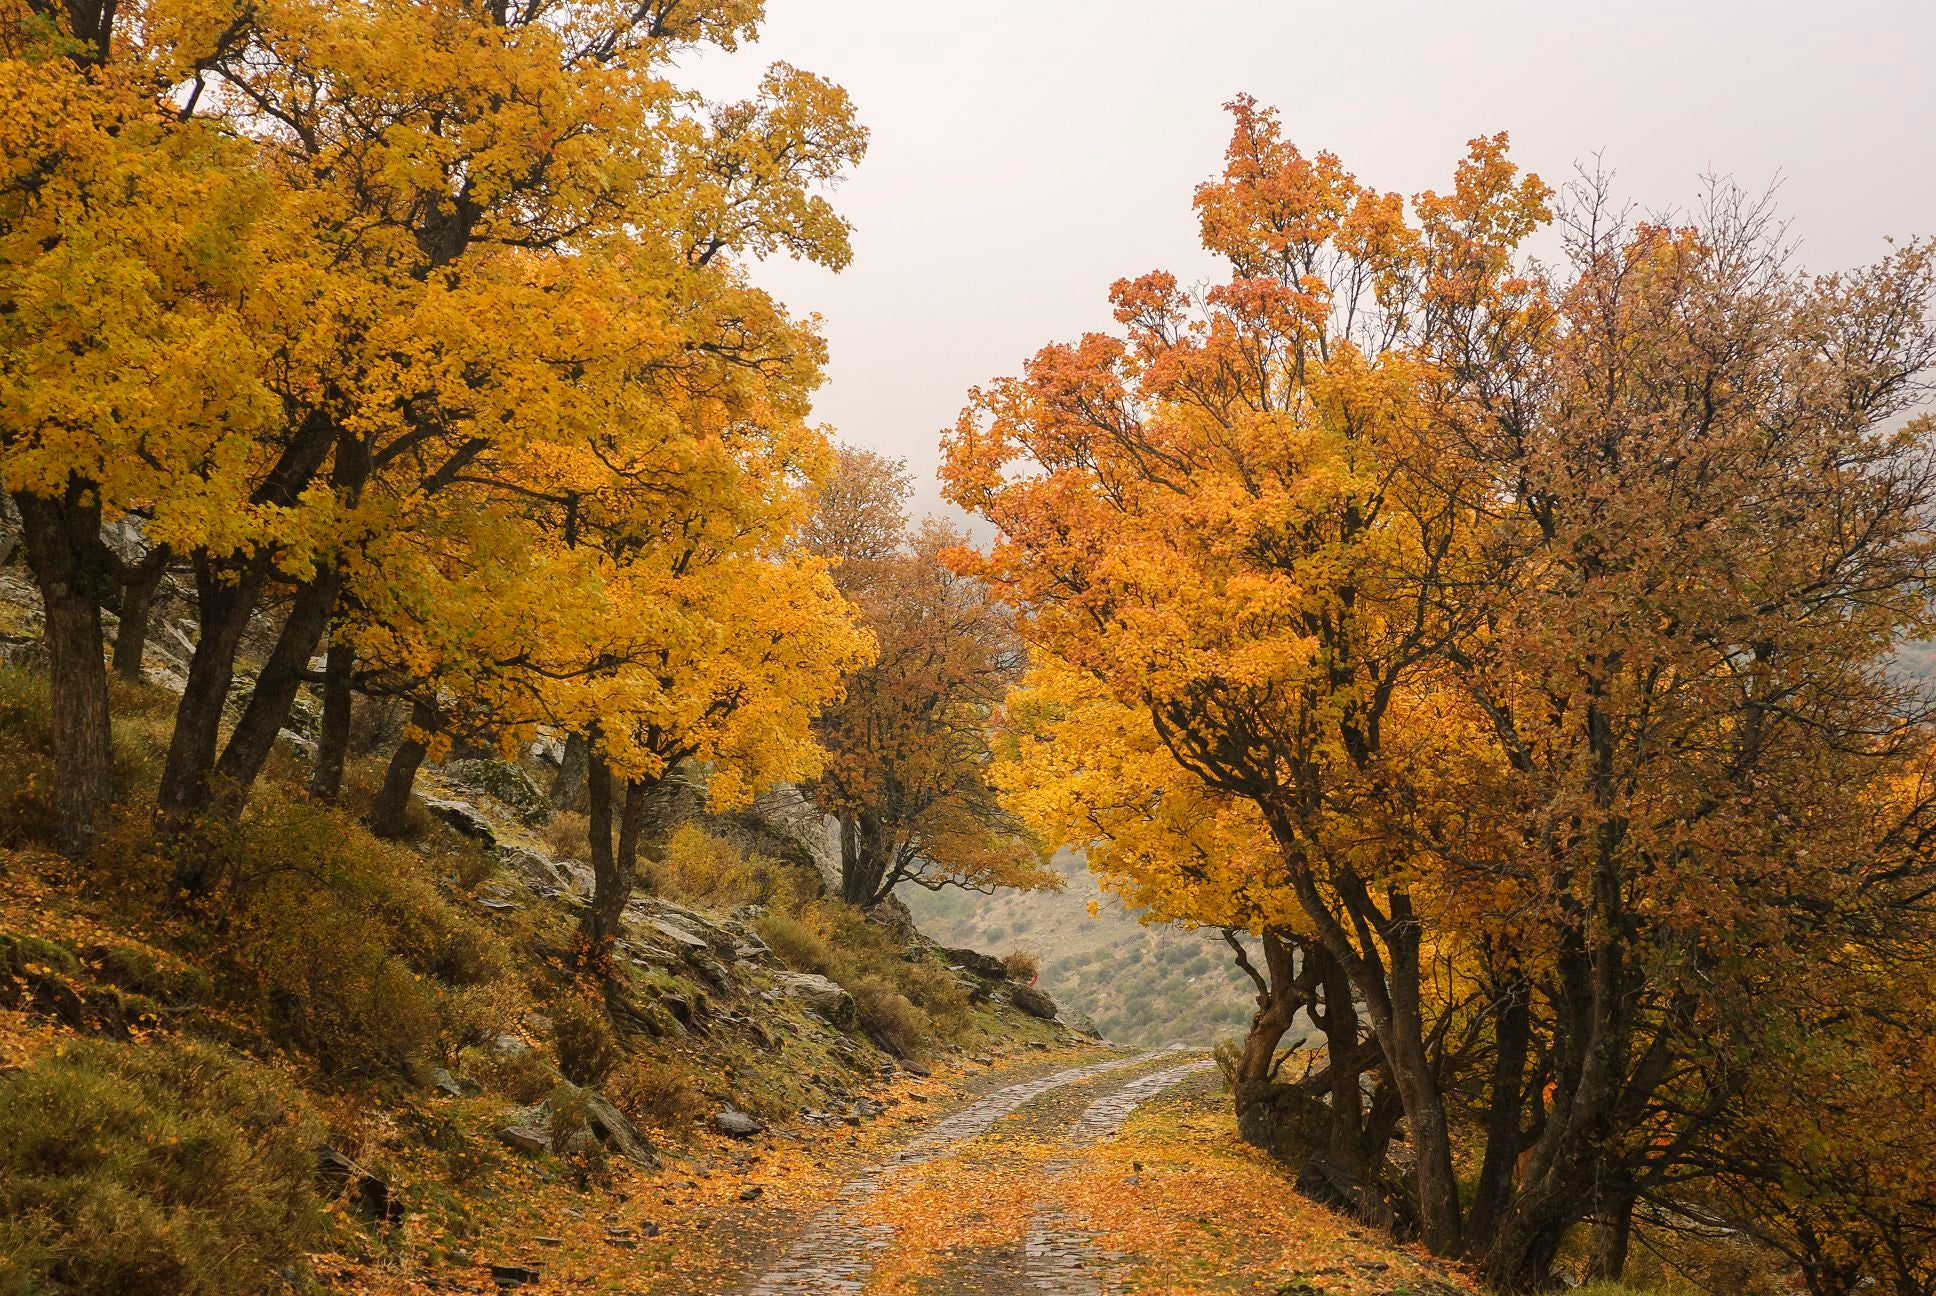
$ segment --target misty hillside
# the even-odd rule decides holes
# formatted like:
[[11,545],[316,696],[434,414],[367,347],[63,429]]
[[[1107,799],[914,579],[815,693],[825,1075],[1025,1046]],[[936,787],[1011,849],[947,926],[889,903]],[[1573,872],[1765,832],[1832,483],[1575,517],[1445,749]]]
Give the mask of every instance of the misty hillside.
[[1078,857],[1067,853],[1056,860],[1065,880],[1062,891],[1028,893],[1003,889],[990,897],[952,889],[937,893],[906,885],[899,892],[925,934],[945,945],[983,949],[1002,954],[1018,949],[1037,957],[1041,985],[1061,1006],[1086,1014],[1109,1040],[1132,1045],[1207,1044],[1241,1032],[1255,1007],[1255,989],[1235,964],[1219,932],[1144,925],[1113,895],[1102,891]]

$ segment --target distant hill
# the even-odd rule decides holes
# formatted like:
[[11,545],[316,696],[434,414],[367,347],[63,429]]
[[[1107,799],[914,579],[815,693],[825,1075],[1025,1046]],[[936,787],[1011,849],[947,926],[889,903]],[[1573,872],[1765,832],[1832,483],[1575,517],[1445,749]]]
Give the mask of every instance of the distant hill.
[[987,896],[951,889],[937,893],[905,884],[898,892],[924,933],[946,945],[969,947],[1002,955],[1020,949],[1038,958],[1041,986],[1060,1004],[1086,1013],[1109,1040],[1131,1045],[1160,1045],[1176,1041],[1205,1046],[1243,1031],[1255,1006],[1255,989],[1233,962],[1229,948],[1216,931],[1190,931],[1176,925],[1144,925],[1113,895],[1102,892],[1078,856],[1066,853],[1056,860],[1066,882],[1061,892],[1027,893],[1003,890]]

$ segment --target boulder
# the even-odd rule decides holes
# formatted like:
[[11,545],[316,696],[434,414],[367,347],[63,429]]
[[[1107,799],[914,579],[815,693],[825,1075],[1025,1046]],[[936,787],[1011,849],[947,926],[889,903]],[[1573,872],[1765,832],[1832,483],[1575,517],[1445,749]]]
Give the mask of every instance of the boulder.
[[1089,1040],[1100,1040],[1103,1036],[1091,1019],[1079,1010],[1064,1007],[1059,1013],[1056,1020],[1066,1029]]
[[852,1026],[855,1014],[855,1006],[851,994],[841,986],[826,977],[811,973],[783,972],[777,978],[780,990],[835,1027]]
[[607,1099],[593,1091],[581,1091],[587,1124],[592,1134],[599,1142],[627,1159],[645,1167],[655,1167],[658,1163],[656,1151],[644,1134]]
[[1011,990],[1010,998],[1015,1007],[1031,1016],[1047,1021],[1055,1021],[1057,1017],[1057,1008],[1052,998],[1045,992],[1033,986],[1018,983]]
[[756,1119],[745,1113],[729,1107],[717,1113],[714,1118],[714,1126],[720,1133],[737,1138],[748,1138],[764,1132],[764,1126]]
[[497,1136],[501,1141],[517,1149],[530,1153],[548,1152],[553,1148],[549,1130],[534,1124],[514,1123],[498,1128]]
[[495,799],[527,823],[541,823],[549,818],[551,807],[546,795],[523,769],[516,765],[500,760],[469,758],[453,760],[440,767],[440,773],[447,779]]
[[994,956],[965,948],[939,948],[936,953],[946,962],[984,980],[1001,981],[1007,978],[1007,969],[1002,960]]
[[432,797],[425,797],[422,802],[428,810],[443,820],[462,835],[476,839],[491,847],[495,845],[495,831],[489,820],[467,801]]

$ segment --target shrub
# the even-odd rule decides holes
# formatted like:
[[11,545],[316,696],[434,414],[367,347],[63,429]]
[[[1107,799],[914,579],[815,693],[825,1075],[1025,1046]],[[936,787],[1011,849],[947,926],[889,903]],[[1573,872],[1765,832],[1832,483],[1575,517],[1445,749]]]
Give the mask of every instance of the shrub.
[[854,997],[856,1021],[892,1053],[901,1056],[909,1055],[933,1032],[929,1018],[886,979],[877,975],[867,974],[859,978],[848,988]]
[[669,1131],[684,1131],[707,1110],[707,1100],[694,1079],[677,1065],[639,1056],[618,1067],[607,1079],[605,1091],[612,1102],[634,1122]]
[[231,852],[237,879],[229,931],[209,955],[227,989],[249,1001],[279,1041],[303,1049],[331,1073],[349,1075],[412,1074],[456,1021],[447,1002],[451,989],[485,984],[507,976],[510,958],[495,933],[439,893],[421,855],[375,840],[334,813],[274,786],[263,786],[245,820],[216,848]]
[[690,823],[681,825],[669,838],[653,881],[655,893],[686,903],[726,910],[744,904],[771,902],[779,885],[781,865],[766,856],[745,852]]
[[547,851],[555,858],[583,860],[589,857],[589,818],[585,815],[569,811],[556,811],[543,827],[541,835]]
[[486,1089],[522,1105],[538,1103],[556,1087],[560,1075],[537,1049],[527,1049],[507,1053],[485,1048],[470,1070]]
[[598,1085],[622,1058],[623,1054],[602,1004],[584,996],[573,996],[547,1006],[553,1022],[553,1038],[560,1070],[566,1079],[578,1085]]
[[1032,985],[1038,980],[1040,970],[1036,955],[1016,948],[1005,957],[1004,962],[1009,979],[1020,983]]
[[297,1262],[319,1219],[312,1187],[311,1132],[296,1112],[294,1095],[272,1072],[206,1047],[156,1041],[139,1047],[86,1042],[40,1056],[26,1068],[0,1079],[0,1258],[0,1288],[12,1293],[220,1296],[278,1289],[277,1270]]
[[786,966],[796,971],[828,975],[833,969],[833,952],[823,936],[798,920],[776,913],[768,913],[756,919],[754,925],[756,932]]

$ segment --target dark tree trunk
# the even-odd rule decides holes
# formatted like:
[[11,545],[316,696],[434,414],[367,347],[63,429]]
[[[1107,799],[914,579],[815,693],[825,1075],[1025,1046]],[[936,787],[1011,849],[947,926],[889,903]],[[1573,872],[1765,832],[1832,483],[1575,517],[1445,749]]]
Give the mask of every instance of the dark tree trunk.
[[194,561],[197,592],[199,637],[190,660],[157,795],[157,803],[165,836],[179,839],[208,808],[224,709],[233,679],[237,652],[258,600],[267,562],[259,557],[238,568],[217,563],[201,554]]
[[576,732],[567,735],[559,768],[553,780],[549,795],[549,799],[553,807],[560,810],[567,810],[576,802],[585,784],[588,767],[589,745],[584,735]]
[[164,573],[161,563],[152,574],[142,573],[123,587],[118,629],[114,645],[112,662],[114,671],[122,680],[141,682],[145,645],[148,637],[153,601]]
[[355,650],[340,634],[333,638],[327,653],[322,690],[322,710],[310,787],[312,795],[327,803],[335,803],[340,795],[350,736]]
[[1452,1158],[1450,1130],[1439,1078],[1426,1047],[1420,988],[1419,928],[1406,906],[1394,897],[1386,942],[1390,965],[1389,988],[1390,1014],[1377,1033],[1405,1111],[1407,1131],[1416,1160],[1415,1174],[1421,1230],[1425,1244],[1435,1255],[1458,1255],[1463,1249],[1462,1205]]
[[1530,1036],[1528,989],[1516,981],[1505,986],[1498,995],[1494,1021],[1495,1047],[1485,1150],[1468,1226],[1469,1245],[1475,1253],[1483,1251],[1510,1197],[1520,1146],[1525,1073]]
[[1583,1280],[1589,1284],[1597,1282],[1616,1283],[1622,1278],[1628,1254],[1636,1195],[1630,1177],[1616,1171],[1603,1179],[1596,1203],[1594,1223]]
[[588,763],[591,808],[590,843],[594,876],[594,895],[580,922],[586,966],[603,968],[608,965],[612,948],[622,931],[624,911],[638,885],[641,857],[652,863],[662,859],[665,843],[674,819],[679,788],[671,767],[656,779],[624,781],[616,847],[612,847],[611,828],[613,797],[617,782],[600,754],[593,750]]
[[425,703],[418,702],[413,705],[410,726],[393,755],[371,814],[372,831],[381,838],[397,838],[406,834],[409,827],[408,811],[417,774],[427,755],[429,735],[437,728],[436,711]]
[[887,884],[892,860],[893,848],[879,816],[867,813],[841,818],[841,898],[849,904],[866,910],[879,902],[890,888]]
[[111,729],[100,603],[111,587],[99,535],[100,511],[97,493],[91,484],[71,479],[64,497],[58,501],[22,492],[16,495],[31,569],[43,602],[45,643],[49,661],[50,712],[56,781],[55,800],[58,846],[63,854],[78,859],[92,850],[112,795]]
[[332,614],[343,581],[340,573],[329,569],[300,585],[289,613],[215,769],[215,808],[226,820],[238,816],[287,719],[308,671],[308,666]]

